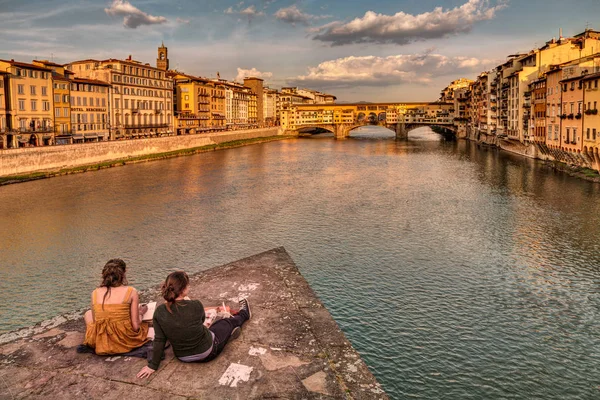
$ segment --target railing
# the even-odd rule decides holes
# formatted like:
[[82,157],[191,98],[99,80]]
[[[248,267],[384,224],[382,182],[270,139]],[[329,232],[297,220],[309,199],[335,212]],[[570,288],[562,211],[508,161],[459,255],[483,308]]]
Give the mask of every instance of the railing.
[[16,132],[21,133],[53,133],[55,128],[51,127],[40,127],[38,128],[21,128],[15,129]]
[[169,124],[153,124],[133,125],[127,124],[123,126],[126,129],[136,129],[155,128],[168,128],[169,126]]

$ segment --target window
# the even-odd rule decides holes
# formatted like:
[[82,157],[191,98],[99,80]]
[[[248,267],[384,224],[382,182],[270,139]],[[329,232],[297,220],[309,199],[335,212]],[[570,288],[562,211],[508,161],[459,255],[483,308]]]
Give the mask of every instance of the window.
[[115,99],[115,108],[117,109],[121,108],[119,106],[119,99]]
[[578,102],[578,111],[576,112],[581,113],[582,113],[582,102]]
[[55,117],[58,117],[56,118],[60,117],[60,108],[55,108]]
[[573,128],[573,135],[572,142],[574,145],[577,141],[577,128]]
[[18,84],[18,94],[23,95],[24,93],[24,85],[22,84]]
[[31,100],[31,109],[32,111],[36,111],[37,109],[37,100]]
[[25,100],[23,99],[19,99],[18,102],[19,106],[19,110],[21,111],[25,111]]
[[59,103],[60,101],[60,95],[56,94],[54,96],[54,101],[55,103]]
[[69,117],[69,108],[63,108],[63,116],[65,117]]
[[69,103],[69,95],[63,95],[63,102],[65,103]]
[[586,139],[589,140],[590,140],[590,128],[587,128],[586,133]]
[[82,102],[81,104],[81,97],[78,96],[77,99],[77,106],[81,106]]
[[33,85],[31,85],[30,88],[30,94],[32,95],[36,95],[36,87]]
[[[124,99],[124,108],[127,109],[129,108],[129,101],[128,99]],[[104,99],[103,100],[104,102]]]
[[82,99],[83,103],[83,106],[87,106],[87,97],[83,97]]
[[42,107],[43,111],[50,111],[50,105],[49,101],[44,100],[43,102],[42,100]]
[[569,143],[570,141],[570,128],[566,128],[566,143]]
[[592,131],[592,139],[595,140],[596,140],[596,128],[593,128]]
[[102,107],[106,107],[106,99],[104,98],[102,98]]
[[47,94],[47,87],[43,86],[42,88],[42,92],[41,92],[43,96],[46,96]]

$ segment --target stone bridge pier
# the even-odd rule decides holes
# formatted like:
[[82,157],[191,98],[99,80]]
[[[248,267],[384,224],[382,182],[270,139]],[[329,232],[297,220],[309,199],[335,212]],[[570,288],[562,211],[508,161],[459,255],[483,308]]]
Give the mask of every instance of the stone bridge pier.
[[[399,140],[407,139],[408,135],[408,132],[414,129],[425,126],[439,126],[449,131],[454,132],[453,128],[447,125],[426,123],[411,123],[407,124],[402,122],[394,123],[386,123],[385,121],[381,121],[375,125],[386,127],[395,132],[396,139]],[[305,125],[300,128],[320,128],[332,132],[337,139],[343,139],[348,137],[351,131],[359,127],[371,125],[369,122],[359,122],[355,123],[345,123],[325,124]]]

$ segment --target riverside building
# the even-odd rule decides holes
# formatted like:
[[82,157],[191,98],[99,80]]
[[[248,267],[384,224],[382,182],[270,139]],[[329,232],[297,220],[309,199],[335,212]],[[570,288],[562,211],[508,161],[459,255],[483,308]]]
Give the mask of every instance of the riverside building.
[[256,77],[248,77],[244,79],[244,86],[249,88],[255,96],[254,95],[254,99],[250,98],[250,103],[254,102],[254,104],[249,104],[249,117],[250,123],[258,124],[259,125],[263,125],[265,121],[264,117],[263,98],[264,92],[263,81],[264,80]]
[[109,130],[111,139],[147,137],[173,134],[173,83],[167,76],[167,72],[135,60],[130,56],[124,60],[113,59],[99,60],[83,60],[70,63],[67,68],[76,74],[77,78],[82,78],[105,82],[111,85],[109,96]]
[[52,95],[54,111],[54,126],[55,144],[68,144],[72,143],[72,135],[70,105],[70,78],[72,78],[73,73],[67,70],[63,65],[54,63],[47,60],[34,60],[33,64],[48,68],[52,71],[53,90]]
[[5,128],[0,140],[2,148],[13,148],[35,146],[45,146],[54,144],[54,129],[53,125],[54,113],[52,101],[52,70],[42,66],[9,60],[0,60],[0,69],[3,73],[4,78],[3,83],[5,96]]
[[110,135],[109,128],[109,96],[111,85],[105,82],[89,79],[79,78],[75,78],[70,81],[71,96],[70,94],[71,106],[71,124],[73,128],[73,143],[94,142],[108,140]]

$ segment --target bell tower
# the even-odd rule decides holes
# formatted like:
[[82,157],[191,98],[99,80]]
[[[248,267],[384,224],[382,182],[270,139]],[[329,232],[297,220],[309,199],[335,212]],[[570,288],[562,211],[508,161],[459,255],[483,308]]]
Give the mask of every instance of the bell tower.
[[164,45],[164,41],[158,49],[158,57],[156,63],[157,68],[162,70],[165,71],[169,70],[168,49]]

